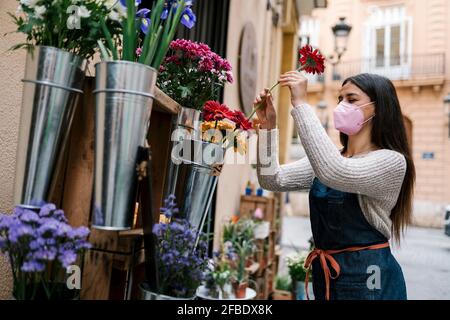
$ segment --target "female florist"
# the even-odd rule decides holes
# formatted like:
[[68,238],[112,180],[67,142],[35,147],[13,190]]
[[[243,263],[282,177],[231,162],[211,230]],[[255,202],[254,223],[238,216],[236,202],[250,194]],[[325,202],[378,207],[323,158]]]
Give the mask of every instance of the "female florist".
[[[196,13],[194,0],[19,0],[17,12],[8,13],[23,41],[12,45],[10,50],[26,53],[15,176],[14,207],[0,215],[0,252],[12,273],[10,299],[25,300],[121,299],[128,300],[204,300],[301,298],[300,275],[307,274],[302,262],[289,261],[290,279],[277,278],[279,262],[280,213],[278,200],[250,181],[241,198],[239,212],[230,213],[230,218],[214,230],[214,204],[218,183],[227,158],[246,157],[252,149],[251,139],[257,136],[265,106],[264,101],[256,102],[249,114],[240,111],[239,107],[223,104],[223,88],[237,85],[231,63],[202,42],[184,39],[180,35],[200,26],[201,17]],[[307,45],[299,51],[298,72],[319,73],[324,72],[324,60],[319,51]],[[274,92],[279,82],[266,92]]]

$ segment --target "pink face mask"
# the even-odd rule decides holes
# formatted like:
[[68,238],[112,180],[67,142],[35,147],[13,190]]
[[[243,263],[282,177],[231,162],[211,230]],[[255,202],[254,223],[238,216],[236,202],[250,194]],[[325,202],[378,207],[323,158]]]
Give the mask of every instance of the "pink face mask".
[[364,125],[369,121],[375,117],[375,114],[364,122],[364,114],[361,108],[362,108],[375,103],[372,102],[359,106],[342,101],[338,105],[334,112],[334,124],[336,129],[341,132],[349,136],[355,135],[360,132]]

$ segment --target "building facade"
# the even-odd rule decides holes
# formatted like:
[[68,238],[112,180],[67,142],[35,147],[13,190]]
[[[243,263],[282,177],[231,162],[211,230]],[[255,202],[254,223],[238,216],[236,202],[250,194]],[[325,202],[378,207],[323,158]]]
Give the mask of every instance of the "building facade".
[[332,112],[337,103],[338,91],[342,83],[347,77],[365,72],[383,75],[391,79],[396,87],[405,119],[409,141],[412,148],[417,174],[414,208],[414,222],[422,226],[443,227],[445,206],[450,203],[450,149],[449,112],[443,101],[450,91],[450,2],[445,0],[329,0],[327,9],[315,9],[310,15],[301,19],[299,35],[300,41],[318,47],[327,55],[333,54],[335,47],[332,27],[342,16],[352,27],[346,51],[341,61],[335,68],[329,63],[325,77],[310,77],[309,102],[317,107],[317,111],[333,140],[339,145],[338,133],[333,126]]

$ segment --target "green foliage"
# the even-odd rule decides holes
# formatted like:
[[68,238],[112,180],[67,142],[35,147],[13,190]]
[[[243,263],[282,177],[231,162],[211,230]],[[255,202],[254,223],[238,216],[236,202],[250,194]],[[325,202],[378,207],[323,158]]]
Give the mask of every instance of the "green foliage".
[[[23,48],[30,50],[35,46],[51,46],[62,49],[88,59],[94,55],[98,46],[97,41],[105,41],[104,30],[107,29],[109,35],[116,36],[120,33],[120,23],[111,19],[105,19],[109,16],[111,9],[108,5],[108,1],[96,0],[30,0],[21,2],[20,9],[16,14],[9,13],[17,27],[17,32],[26,34],[26,38],[25,42],[12,46],[12,50]],[[101,22],[103,18],[104,26]]]

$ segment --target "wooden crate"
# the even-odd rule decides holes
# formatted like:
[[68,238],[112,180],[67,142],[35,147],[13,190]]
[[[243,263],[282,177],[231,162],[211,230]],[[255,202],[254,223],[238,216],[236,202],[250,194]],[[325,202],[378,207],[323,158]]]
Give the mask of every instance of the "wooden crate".
[[[95,84],[95,78],[89,77],[85,80],[84,95],[77,108],[67,149],[59,162],[56,178],[52,185],[51,200],[65,211],[71,225],[76,226],[88,226],[90,222],[94,172],[94,118],[95,100],[92,92]],[[128,241],[129,234],[111,231],[104,231],[92,229],[89,239],[95,250],[91,250],[86,253],[84,259],[82,287],[81,298],[86,299],[108,299],[113,295],[110,289],[116,284],[112,276],[113,265],[119,263],[123,257],[117,258],[114,253],[124,246],[123,241]],[[148,136],[148,141],[153,151],[152,157],[152,166],[153,212],[158,212],[163,202],[164,183],[169,159],[169,154],[172,120],[179,112],[180,106],[161,91],[156,88]],[[136,233],[144,234],[152,231],[143,228]],[[149,217],[138,216],[138,221],[142,222]],[[138,212],[149,212],[144,208]],[[158,220],[159,216],[155,214],[154,220]],[[136,282],[141,279],[135,278]]]

